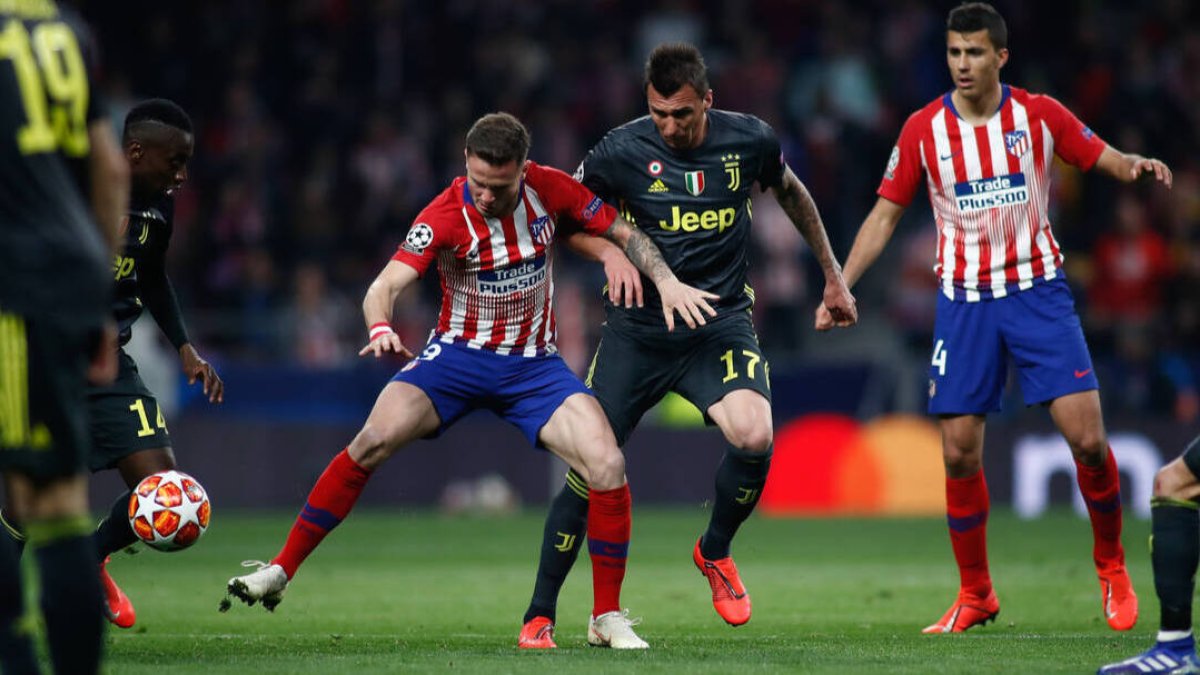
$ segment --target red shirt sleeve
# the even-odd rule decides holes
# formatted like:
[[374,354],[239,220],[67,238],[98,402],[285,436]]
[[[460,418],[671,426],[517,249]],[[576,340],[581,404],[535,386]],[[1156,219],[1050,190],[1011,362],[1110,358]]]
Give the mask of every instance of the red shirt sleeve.
[[454,247],[453,230],[448,224],[454,222],[449,216],[458,215],[432,203],[420,212],[409,229],[405,240],[397,249],[391,259],[404,263],[415,269],[423,277],[440,249]]
[[542,198],[547,209],[557,220],[564,219],[579,226],[582,230],[596,237],[607,231],[617,217],[617,212],[582,184],[576,181],[560,170],[531,163],[528,174],[528,179]]
[[928,121],[918,112],[910,116],[903,127],[899,138],[891,153],[885,172],[877,191],[878,195],[905,207],[911,203],[922,183],[921,145],[920,130],[923,125],[928,127]]
[[1099,158],[1106,146],[1105,142],[1056,99],[1045,95],[1031,96],[1031,103],[1035,105],[1039,115],[1049,128],[1054,141],[1055,153],[1065,161],[1085,171],[1090,170]]

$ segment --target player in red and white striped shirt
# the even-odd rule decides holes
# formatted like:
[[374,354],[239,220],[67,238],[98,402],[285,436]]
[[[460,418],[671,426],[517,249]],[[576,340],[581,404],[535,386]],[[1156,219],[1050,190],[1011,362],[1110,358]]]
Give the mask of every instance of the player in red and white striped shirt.
[[[989,4],[975,2],[952,9],[947,20],[947,59],[955,89],[910,116],[889,160],[875,206],[863,222],[843,271],[847,284],[855,283],[880,254],[924,178],[938,229],[936,272],[941,285],[930,375],[930,413],[938,415],[946,473],[948,525],[961,580],[959,596],[946,614],[924,632],[959,632],[994,619],[1000,610],[988,570],[985,533],[990,500],[981,467],[986,413],[998,410],[1010,358],[1017,365],[1026,404],[1045,404],[1076,459],[1078,483],[1089,509],[1094,536],[1094,553],[1106,619],[1114,630],[1128,630],[1137,620],[1137,601],[1123,563],[1119,475],[1102,423],[1097,383],[1070,291],[1062,277],[1062,255],[1050,229],[1047,206],[1051,163],[1055,155],[1085,171],[1095,168],[1125,183],[1146,176],[1171,186],[1171,171],[1160,161],[1120,152],[1105,143],[1054,99],[1002,84],[998,74],[1009,57],[1005,22]],[[817,310],[817,329],[828,329],[834,324],[824,306]]]
[[[367,291],[363,306],[370,342],[359,355],[393,353],[412,358],[382,391],[365,425],[346,449],[337,455],[319,478],[278,555],[255,572],[229,580],[228,592],[246,602],[274,609],[301,563],[349,513],[374,469],[412,440],[437,435],[471,410],[485,407],[520,428],[533,445],[550,450],[587,478],[590,487],[587,536],[593,565],[594,602],[588,637],[589,644],[618,648],[646,648],[619,603],[630,533],[630,496],[624,473],[624,458],[598,402],[554,351],[550,246],[559,223],[570,222],[616,243],[662,294],[664,319],[673,327],[676,311],[692,329],[717,313],[707,302],[718,297],[683,284],[671,272],[654,243],[566,173],[527,161],[529,134],[514,116],[498,112],[479,119],[465,139],[466,176],[458,179],[420,213],[399,250]],[[389,323],[395,299],[437,260],[444,296],[439,323],[425,349],[415,358],[392,330]]]

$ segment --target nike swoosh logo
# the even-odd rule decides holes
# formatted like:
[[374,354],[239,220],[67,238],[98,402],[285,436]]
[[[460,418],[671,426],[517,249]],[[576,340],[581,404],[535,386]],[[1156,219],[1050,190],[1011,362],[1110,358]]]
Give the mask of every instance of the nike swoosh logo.
[[958,153],[953,153],[943,156],[939,156],[939,160],[942,161],[946,161],[951,159],[956,156],[957,156]]
[[713,570],[717,575],[732,597],[739,600],[745,597],[746,593],[745,592],[737,593],[733,586],[721,571],[712,562],[705,561],[706,568]]
[[1083,378],[1093,370],[1090,368],[1082,371],[1078,370],[1074,370],[1074,377],[1077,379]]

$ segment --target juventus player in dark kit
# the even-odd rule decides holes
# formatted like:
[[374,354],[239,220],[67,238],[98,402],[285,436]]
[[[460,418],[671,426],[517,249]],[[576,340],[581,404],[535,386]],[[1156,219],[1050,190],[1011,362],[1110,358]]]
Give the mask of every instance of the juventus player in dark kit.
[[[694,546],[693,561],[710,584],[715,610],[729,625],[743,625],[751,616],[750,599],[730,555],[730,543],[740,524],[753,512],[768,474],[773,440],[768,367],[761,353],[749,314],[754,292],[746,283],[752,185],[770,190],[812,249],[827,279],[823,299],[842,327],[856,323],[857,311],[808,190],[783,161],[779,141],[770,126],[754,116],[712,108],[713,97],[702,56],[691,44],[663,44],[652,51],[646,64],[644,86],[650,114],[610,131],[587,155],[574,176],[652,239],[682,282],[718,295],[716,316],[695,330],[670,332],[662,319],[657,296],[647,284],[643,304],[640,281],[634,289],[610,287],[607,319],[587,380],[607,415],[619,444],[623,445],[643,414],[669,392],[676,391],[703,411],[707,422],[718,426],[730,445],[715,474],[716,492],[710,525]],[[546,522],[536,586],[518,643],[521,648],[552,648],[557,595],[576,557],[586,524],[589,488],[581,476],[569,470],[563,491],[553,500]],[[569,240],[574,250],[608,265],[620,264],[617,247],[576,236]]]

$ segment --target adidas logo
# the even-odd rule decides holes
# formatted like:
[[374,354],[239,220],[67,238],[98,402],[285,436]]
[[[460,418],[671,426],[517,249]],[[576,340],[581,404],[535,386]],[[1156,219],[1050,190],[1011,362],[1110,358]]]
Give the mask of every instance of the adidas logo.
[[661,179],[656,179],[649,187],[647,191],[650,193],[661,193],[669,191],[666,185],[662,181]]

